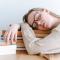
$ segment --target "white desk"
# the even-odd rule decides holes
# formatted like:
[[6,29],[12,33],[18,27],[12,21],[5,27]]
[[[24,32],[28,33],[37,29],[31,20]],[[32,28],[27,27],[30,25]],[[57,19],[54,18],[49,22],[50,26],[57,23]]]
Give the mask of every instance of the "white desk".
[[18,60],[16,56],[17,55],[11,54],[13,55],[0,55],[0,60]]

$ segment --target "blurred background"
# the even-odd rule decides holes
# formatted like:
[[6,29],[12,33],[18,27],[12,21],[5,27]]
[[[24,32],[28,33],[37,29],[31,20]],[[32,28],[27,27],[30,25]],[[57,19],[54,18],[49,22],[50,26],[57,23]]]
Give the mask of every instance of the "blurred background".
[[35,7],[40,8],[47,8],[47,9],[52,11],[57,14],[60,15],[60,0],[0,0],[0,30],[3,30],[8,28],[10,24],[22,23],[20,22],[22,22],[22,18],[25,13],[27,13],[28,10],[32,8],[37,8]]

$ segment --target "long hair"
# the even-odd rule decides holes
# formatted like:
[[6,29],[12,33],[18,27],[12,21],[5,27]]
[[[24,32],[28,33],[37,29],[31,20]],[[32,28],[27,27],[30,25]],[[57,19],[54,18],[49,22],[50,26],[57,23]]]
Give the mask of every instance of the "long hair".
[[[33,8],[29,10],[23,17],[23,22],[28,22],[28,15],[33,11],[43,11],[45,9],[43,8]],[[60,18],[60,16],[50,11],[48,12],[53,16],[57,18]],[[46,10],[47,10],[47,9],[46,8]]]
[[33,8],[29,10],[23,17],[23,22],[28,22],[28,18],[29,14],[33,11],[41,11],[45,9],[42,8]]

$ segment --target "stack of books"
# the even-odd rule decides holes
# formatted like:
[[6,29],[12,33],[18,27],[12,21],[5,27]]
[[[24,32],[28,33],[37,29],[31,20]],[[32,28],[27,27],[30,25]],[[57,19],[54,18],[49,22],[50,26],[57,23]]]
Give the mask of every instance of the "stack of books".
[[17,46],[17,50],[26,50],[24,44],[22,35],[21,31],[18,31],[17,34],[17,44],[16,42]]
[[[17,33],[17,50],[26,50],[24,44],[23,40],[22,33],[23,32],[19,31]],[[34,30],[35,33],[37,38],[43,38],[47,36],[47,34],[48,36],[50,32],[51,34],[51,30],[47,30],[43,31],[39,30]]]

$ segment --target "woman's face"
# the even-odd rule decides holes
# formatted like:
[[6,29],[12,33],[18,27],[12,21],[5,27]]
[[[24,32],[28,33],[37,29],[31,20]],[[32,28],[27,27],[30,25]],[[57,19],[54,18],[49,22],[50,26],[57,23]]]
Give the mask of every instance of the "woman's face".
[[28,16],[28,23],[31,25],[35,24],[35,27],[40,30],[48,30],[50,29],[46,28],[42,25],[40,24],[42,24],[41,17],[41,13],[44,11],[42,10],[38,11],[32,11]]

